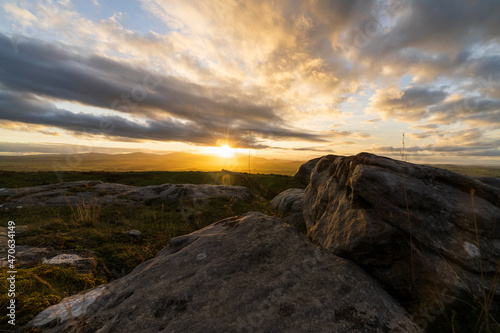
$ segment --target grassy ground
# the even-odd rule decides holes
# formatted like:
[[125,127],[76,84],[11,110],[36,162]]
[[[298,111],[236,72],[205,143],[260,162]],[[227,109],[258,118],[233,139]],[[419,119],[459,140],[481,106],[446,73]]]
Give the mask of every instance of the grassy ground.
[[457,173],[474,177],[500,177],[500,167],[490,166],[476,166],[454,165],[441,164],[437,165],[432,165],[432,166],[440,168],[449,170]]
[[280,192],[290,187],[303,188],[305,187],[292,177],[284,175],[262,174],[254,174],[222,172],[174,172],[166,171],[144,172],[63,172],[59,173],[51,172],[22,172],[0,171],[0,188],[13,188],[44,185],[57,183],[62,181],[66,182],[84,180],[100,180],[104,182],[125,184],[126,185],[140,186],[157,185],[169,183],[176,184],[196,184],[239,185],[246,186],[255,193],[267,199],[271,199]]
[[[98,262],[94,272],[86,274],[78,272],[73,268],[69,268],[40,265],[18,269],[17,287],[20,292],[17,296],[17,325],[24,325],[38,313],[49,306],[57,303],[64,297],[126,275],[140,263],[155,256],[160,249],[166,246],[171,238],[195,231],[221,219],[254,210],[279,216],[269,205],[269,200],[284,190],[292,187],[305,188],[290,176],[218,172],[65,172],[57,174],[53,172],[0,172],[0,187],[23,187],[56,183],[60,181],[95,180],[141,186],[174,183],[244,185],[264,199],[239,204],[228,199],[214,199],[204,204],[195,204],[188,202],[167,205],[155,200],[142,207],[112,206],[58,207],[4,211],[0,212],[0,226],[5,226],[10,219],[21,225],[30,225],[30,230],[18,236],[16,240],[17,244],[52,248],[56,250],[94,256]],[[429,332],[473,332],[479,313],[474,312],[477,307],[470,306],[463,309],[451,309],[444,318],[435,319],[428,328]],[[0,308],[5,309],[8,303],[6,269],[0,269]],[[461,172],[478,176],[486,175],[482,169],[469,169]],[[141,230],[142,238],[138,239],[126,234],[131,229]],[[0,318],[0,330],[13,328],[6,325],[7,316]],[[482,332],[495,332],[495,328]]]
[[[236,202],[226,198],[217,198],[204,203],[181,202],[174,204],[166,204],[154,199],[143,207],[132,207],[115,205],[103,207],[90,205],[77,207],[51,207],[32,209],[28,208],[0,212],[0,226],[6,226],[8,221],[13,220],[19,225],[28,225],[30,229],[16,237],[16,244],[50,248],[55,250],[86,255],[91,254],[97,259],[97,267],[93,273],[83,274],[72,268],[61,268],[39,265],[33,267],[19,268],[17,288],[23,291],[17,295],[18,309],[16,323],[23,326],[39,312],[50,305],[58,303],[61,298],[126,275],[140,263],[155,256],[159,250],[168,244],[169,239],[195,231],[224,218],[243,214],[249,211],[260,211],[271,215],[276,214],[269,205],[269,199],[289,187],[304,187],[290,176],[234,174],[225,172],[217,173],[195,172],[129,172],[125,173],[91,172],[70,172],[62,174],[63,181],[84,180],[93,179],[139,186],[169,183],[216,184],[239,185],[245,186],[263,198],[249,202]],[[55,183],[59,180],[53,172],[30,172],[24,173],[0,172],[0,187],[22,187]],[[5,268],[0,271],[0,308],[5,308],[8,302],[6,272]],[[142,232],[142,237],[138,239],[128,235],[127,230],[136,229]],[[12,328],[6,325],[7,317],[3,315],[0,319],[0,328]]]

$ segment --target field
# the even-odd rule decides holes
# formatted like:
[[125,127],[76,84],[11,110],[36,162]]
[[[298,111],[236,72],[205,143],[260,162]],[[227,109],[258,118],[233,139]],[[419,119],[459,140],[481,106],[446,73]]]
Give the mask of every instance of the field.
[[500,167],[496,166],[478,166],[458,165],[441,164],[437,165],[430,165],[432,166],[440,168],[449,170],[457,173],[474,177],[500,177]]
[[[45,171],[59,173],[67,171],[95,171],[122,172],[135,171],[140,172],[163,171],[218,171],[223,169],[238,172],[249,172],[248,155],[238,154],[230,158],[224,158],[216,156],[194,154],[190,153],[171,153],[162,155],[142,153],[116,154],[84,153],[86,154],[53,154],[18,156],[0,156],[0,170],[9,171],[24,171],[28,172],[39,171]],[[252,155],[250,161],[250,170],[252,174],[275,174],[294,175],[304,160],[270,159]]]
[[[0,227],[6,227],[8,221],[15,221],[17,225],[29,225],[29,230],[16,237],[16,244],[42,248],[49,248],[57,252],[72,253],[96,258],[97,266],[90,272],[80,272],[74,268],[43,265],[39,262],[18,268],[17,288],[22,291],[18,297],[17,324],[24,325],[43,309],[59,302],[62,298],[127,275],[140,263],[154,257],[159,250],[166,246],[171,238],[192,232],[227,217],[238,215],[253,210],[280,217],[279,213],[271,208],[269,202],[277,194],[288,188],[305,188],[295,178],[286,175],[191,171],[187,172],[158,171],[142,172],[100,172],[96,171],[26,172],[0,171],[0,188],[15,188],[81,180],[92,180],[138,186],[156,185],[169,183],[178,184],[210,184],[243,185],[260,197],[252,202],[237,203],[225,198],[212,199],[205,204],[195,204],[191,202],[167,203],[152,201],[145,206],[137,207],[110,205],[102,207],[93,205],[77,207],[47,207],[34,209],[26,208],[16,210],[0,211]],[[446,166],[449,170],[475,176],[500,176],[500,168],[480,167]],[[8,300],[6,291],[0,294],[0,307],[6,307]],[[129,237],[128,230],[140,230],[143,235],[139,238]],[[0,270],[0,279],[6,282],[7,268]],[[0,317],[0,327],[6,327],[7,316]]]
[[[260,197],[252,202],[237,203],[225,198],[213,199],[203,205],[186,202],[166,204],[159,201],[153,201],[143,207],[134,207],[113,205],[102,207],[89,205],[78,207],[48,207],[35,209],[25,208],[0,212],[1,220],[0,226],[5,227],[10,220],[15,221],[17,225],[29,225],[29,230],[16,237],[16,245],[27,245],[40,248],[49,248],[56,251],[69,252],[85,256],[91,255],[97,260],[97,265],[91,273],[82,273],[73,268],[57,267],[37,264],[18,269],[17,289],[22,290],[18,297],[17,324],[24,325],[39,312],[50,305],[57,303],[64,297],[126,275],[140,263],[155,256],[157,252],[168,244],[169,239],[192,232],[224,218],[241,214],[253,210],[273,215],[279,215],[269,205],[269,200],[285,189],[293,187],[305,187],[290,176],[276,175],[254,175],[223,172],[214,173],[204,172],[67,172],[57,174],[53,172],[19,172],[1,171],[0,176],[0,188],[34,186],[74,180],[98,180],[140,186],[170,183],[213,184],[240,185],[247,187]],[[141,230],[142,237],[138,239],[128,236],[127,230]],[[6,291],[0,294],[0,307],[6,307],[8,299]],[[7,268],[3,268],[0,274],[1,281],[6,281]],[[7,317],[3,316],[0,320],[0,327],[5,327]]]

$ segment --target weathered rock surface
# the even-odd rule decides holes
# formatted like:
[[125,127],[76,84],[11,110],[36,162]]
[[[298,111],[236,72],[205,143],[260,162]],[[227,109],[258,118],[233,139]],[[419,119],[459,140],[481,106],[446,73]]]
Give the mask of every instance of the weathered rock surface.
[[[41,260],[47,257],[52,252],[48,249],[44,248],[37,248],[29,246],[23,245],[16,245],[14,255],[16,260],[15,265],[24,265],[28,264],[32,262]],[[9,265],[8,258],[8,248],[9,250],[8,242],[10,238],[8,237],[9,233],[9,229],[6,227],[0,227],[0,267],[4,267]],[[24,232],[30,229],[25,225],[17,225],[13,230],[15,231],[14,238]]]
[[130,236],[134,238],[140,239],[142,237],[142,233],[139,230],[133,229],[134,230],[130,230],[126,233]]
[[277,195],[271,202],[271,206],[281,212],[284,216],[283,221],[293,226],[300,231],[306,231],[306,226],[303,215],[303,208],[304,190],[302,189],[292,188],[284,191]]
[[97,264],[96,260],[92,257],[82,257],[76,254],[72,254],[62,253],[64,254],[59,254],[48,259],[43,259],[41,264],[48,265],[53,265],[74,267],[81,272],[85,272],[86,273],[91,272],[95,269]]
[[[279,220],[256,212],[251,212],[242,216],[222,220],[194,233],[176,238],[153,259],[141,264],[130,274],[109,284],[64,300],[59,304],[45,310],[32,320],[29,325],[41,328],[46,332],[62,332],[70,329],[73,322],[79,325],[79,332],[356,332],[419,332],[420,330],[401,307],[362,270],[351,262],[336,256],[313,245],[301,234]],[[67,315],[71,309],[73,320]]]
[[16,251],[15,255],[16,261],[16,265],[25,266],[30,266],[39,262],[49,257],[54,255],[54,250],[47,248],[34,247],[27,245],[16,245]]
[[499,284],[492,284],[496,265],[500,258],[500,228],[494,224],[500,216],[499,208],[500,188],[489,183],[441,169],[402,162],[365,153],[350,157],[325,157],[318,162],[311,176],[311,181],[305,192],[304,203],[304,215],[310,237],[335,254],[352,259],[382,283],[394,295],[402,300],[406,298],[423,302],[439,301],[447,295],[459,296],[465,294],[479,296],[490,289],[498,298],[500,293]]
[[138,187],[119,184],[105,183],[98,181],[77,181],[32,187],[5,189],[0,192],[0,200],[4,202],[0,209],[8,209],[28,207],[39,207],[88,204],[102,205],[109,204],[143,204],[153,200],[161,200],[167,202],[177,202],[183,200],[189,200],[196,201],[219,197],[227,197],[241,201],[251,200],[255,197],[248,188],[240,186],[177,184],[168,184],[153,186]]
[[500,190],[500,178],[486,177],[478,177],[476,179],[488,185],[499,188]]
[[321,158],[321,157],[313,159],[312,159],[305,163],[300,166],[294,177],[295,178],[301,182],[302,184],[307,185],[309,182],[311,173],[316,164]]

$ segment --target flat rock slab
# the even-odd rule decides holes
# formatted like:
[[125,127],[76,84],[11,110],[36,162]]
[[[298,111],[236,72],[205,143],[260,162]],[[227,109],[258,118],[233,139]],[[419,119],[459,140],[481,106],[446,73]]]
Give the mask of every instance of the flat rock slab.
[[72,205],[97,205],[116,204],[139,205],[158,200],[166,202],[177,202],[184,200],[195,202],[204,201],[211,198],[224,197],[239,201],[249,201],[256,198],[248,188],[240,186],[213,185],[205,184],[200,185],[186,184],[167,184],[141,187],[118,184],[106,183],[99,181],[76,181],[39,186],[10,189],[3,189],[0,193],[1,209],[20,209],[26,207],[42,207]]
[[[109,284],[69,298],[43,311],[30,322],[29,326],[41,328],[46,332],[65,332],[71,329],[72,322],[76,322],[80,332],[306,332],[417,332],[421,331],[396,301],[356,265],[319,248],[310,242],[301,234],[278,219],[253,211],[242,216],[223,220],[191,234],[175,238],[155,258],[140,265],[130,274]],[[75,320],[69,320],[68,309]]]

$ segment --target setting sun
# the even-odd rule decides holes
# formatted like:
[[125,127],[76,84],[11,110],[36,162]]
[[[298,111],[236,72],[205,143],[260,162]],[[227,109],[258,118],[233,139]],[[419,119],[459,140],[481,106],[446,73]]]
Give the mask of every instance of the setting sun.
[[234,153],[233,149],[226,144],[220,147],[216,147],[218,148],[218,154],[221,158],[222,157],[228,158],[233,157]]
[[228,145],[226,144],[224,144],[224,145],[216,147],[210,147],[207,151],[211,154],[217,155],[220,157],[226,158],[230,158],[234,156],[235,150]]

